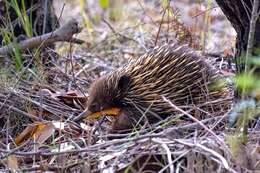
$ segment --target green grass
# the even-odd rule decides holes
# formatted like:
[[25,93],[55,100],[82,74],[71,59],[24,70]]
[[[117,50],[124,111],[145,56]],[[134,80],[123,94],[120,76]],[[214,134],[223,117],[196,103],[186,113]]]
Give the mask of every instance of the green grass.
[[17,0],[11,0],[10,3],[11,7],[15,10],[16,14],[18,17],[19,21],[20,21],[23,28],[25,32],[27,37],[32,37],[33,35],[32,18],[31,20],[32,12],[33,11],[30,11],[30,15],[27,15],[27,12],[25,6],[25,0],[21,0],[21,8],[20,8],[18,3]]
[[14,63],[16,71],[20,71],[24,66],[23,67],[24,62],[23,61],[21,52],[17,45],[16,36],[15,38],[14,31],[14,27],[10,15],[10,9],[15,11],[16,16],[17,14],[17,19],[16,19],[20,24],[24,31],[27,37],[32,37],[33,35],[33,27],[32,20],[31,15],[32,17],[32,11],[29,11],[29,15],[28,16],[28,11],[26,11],[25,2],[25,0],[21,0],[21,5],[20,7],[17,0],[12,0],[8,1],[6,0],[5,3],[5,9],[9,9],[7,10],[6,11],[5,18],[6,20],[3,27],[1,29],[0,27],[0,32],[3,38],[2,45],[6,45],[12,43],[14,44],[14,48],[12,53],[10,55]]

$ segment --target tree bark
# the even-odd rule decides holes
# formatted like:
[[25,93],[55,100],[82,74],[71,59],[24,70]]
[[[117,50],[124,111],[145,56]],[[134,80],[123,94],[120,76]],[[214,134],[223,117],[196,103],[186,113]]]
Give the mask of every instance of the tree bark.
[[[248,39],[250,28],[250,20],[252,15],[251,15],[253,7],[251,2],[253,2],[250,0],[216,0],[216,1],[221,9],[236,31],[237,32],[236,51],[236,61],[237,73],[242,73],[245,69],[245,56],[247,51]],[[258,16],[258,21],[257,19],[256,24],[255,31],[253,40],[252,55],[256,55],[256,51],[260,49],[260,20]],[[259,11],[259,6],[257,11]]]

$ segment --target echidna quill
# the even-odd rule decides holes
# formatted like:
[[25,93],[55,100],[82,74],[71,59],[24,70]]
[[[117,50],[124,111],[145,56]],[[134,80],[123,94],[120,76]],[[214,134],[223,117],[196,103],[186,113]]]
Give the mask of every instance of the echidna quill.
[[[118,115],[114,124],[114,129],[122,129],[129,128],[137,122],[148,120],[148,122],[153,123],[157,122],[161,119],[176,114],[176,110],[166,102],[164,98],[169,99],[175,106],[189,106],[200,105],[208,101],[218,99],[223,97],[223,88],[213,86],[219,78],[219,76],[214,68],[208,64],[202,56],[186,46],[181,46],[177,44],[172,44],[154,48],[136,60],[133,60],[124,66],[96,80],[92,85],[90,89],[88,104],[87,105],[88,113],[87,117],[104,114],[111,115]],[[214,110],[215,105],[209,105]],[[103,112],[98,115],[97,112]]]

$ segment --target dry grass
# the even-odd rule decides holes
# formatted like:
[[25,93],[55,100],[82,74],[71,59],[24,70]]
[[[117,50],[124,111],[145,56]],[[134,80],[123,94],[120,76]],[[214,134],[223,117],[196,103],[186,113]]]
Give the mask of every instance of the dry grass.
[[[84,109],[87,99],[89,86],[96,78],[117,68],[130,59],[136,58],[155,45],[160,45],[176,39],[193,47],[201,49],[199,35],[194,30],[198,28],[187,27],[178,17],[177,10],[171,12],[172,17],[167,17],[167,13],[159,8],[154,8],[157,3],[146,3],[137,1],[122,7],[125,12],[132,11],[130,15],[122,15],[119,21],[104,20],[93,24],[92,31],[84,30],[81,37],[86,37],[86,44],[79,46],[68,44],[58,45],[56,50],[50,50],[49,66],[35,69],[31,67],[29,62],[20,73],[9,76],[5,73],[1,79],[0,88],[1,129],[0,138],[0,171],[17,170],[24,172],[36,171],[71,172],[180,172],[238,172],[248,169],[257,169],[257,161],[252,161],[256,153],[248,152],[249,148],[256,144],[259,135],[257,125],[253,126],[249,136],[250,145],[246,147],[240,147],[246,151],[235,158],[227,142],[227,136],[235,130],[227,128],[227,118],[229,110],[220,110],[210,115],[203,120],[194,118],[189,122],[171,118],[157,124],[136,129],[129,133],[117,134],[107,134],[110,120],[104,117],[95,122],[80,123],[72,121],[73,117],[78,116]],[[55,131],[39,132],[38,136],[47,137],[42,141],[32,137],[27,141],[18,146],[14,143],[15,139],[25,127],[39,122],[53,123]],[[208,57],[210,62],[223,74],[232,72],[233,65],[218,57]],[[180,116],[191,116],[188,111],[195,110],[200,111],[200,106],[184,111],[180,108]],[[217,100],[221,105],[232,101],[232,91],[229,96],[226,100]],[[251,167],[247,165],[247,158],[255,164]],[[214,51],[222,55],[223,50]],[[23,55],[32,57],[33,62],[33,55]],[[208,50],[204,46],[202,50]]]

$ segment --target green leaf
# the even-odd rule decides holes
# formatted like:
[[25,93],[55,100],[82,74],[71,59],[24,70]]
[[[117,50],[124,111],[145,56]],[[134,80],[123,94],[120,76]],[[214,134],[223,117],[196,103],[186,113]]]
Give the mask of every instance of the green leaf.
[[106,9],[109,7],[109,0],[99,0],[99,4],[101,8]]

